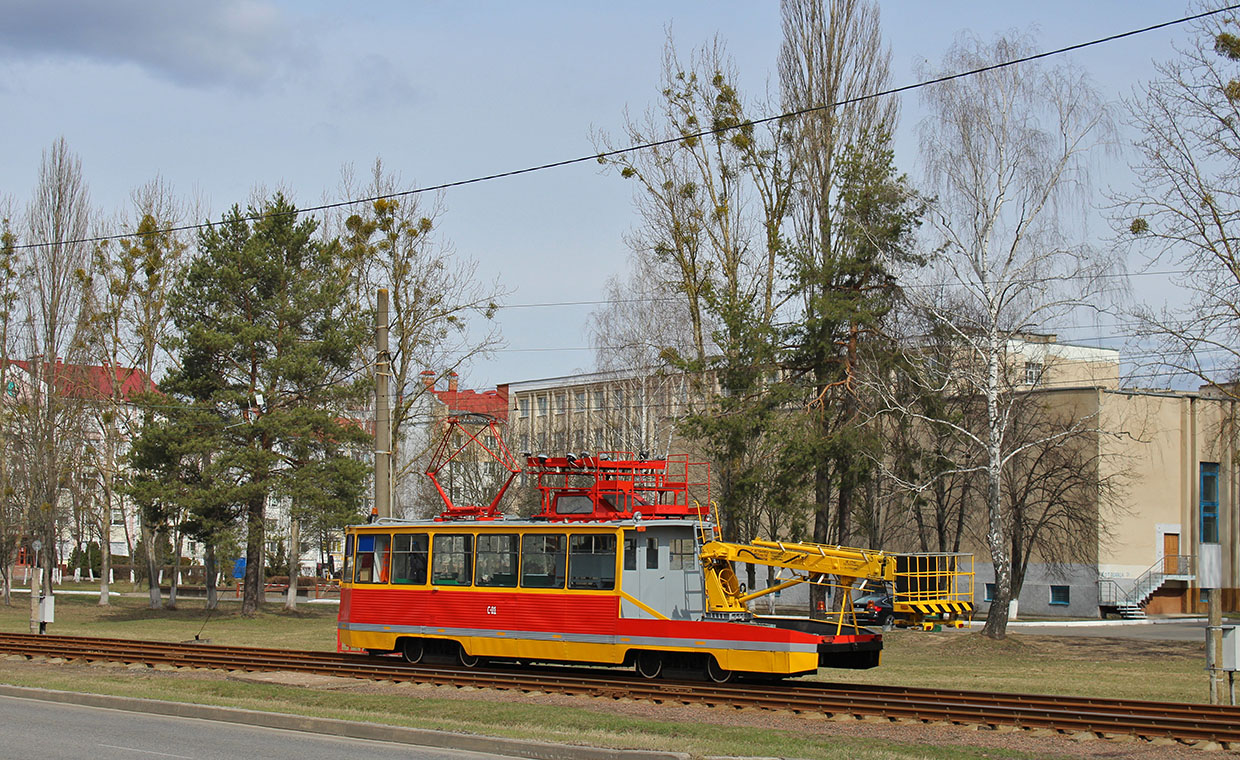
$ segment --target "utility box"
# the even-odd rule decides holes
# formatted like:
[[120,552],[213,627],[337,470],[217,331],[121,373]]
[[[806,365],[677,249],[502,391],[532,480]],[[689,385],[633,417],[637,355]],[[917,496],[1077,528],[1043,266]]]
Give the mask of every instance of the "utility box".
[[54,595],[47,595],[41,597],[39,601],[38,612],[38,623],[50,623],[54,622]]
[[1236,671],[1240,662],[1240,629],[1236,626],[1221,626],[1222,640],[1222,657],[1220,668],[1226,671]]

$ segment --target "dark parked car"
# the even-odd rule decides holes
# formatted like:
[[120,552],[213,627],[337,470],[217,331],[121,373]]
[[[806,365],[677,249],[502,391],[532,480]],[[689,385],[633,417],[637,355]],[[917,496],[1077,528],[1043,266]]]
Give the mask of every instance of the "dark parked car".
[[881,625],[885,628],[890,628],[895,620],[895,614],[892,594],[880,591],[868,593],[855,599],[853,603],[853,607],[858,623]]

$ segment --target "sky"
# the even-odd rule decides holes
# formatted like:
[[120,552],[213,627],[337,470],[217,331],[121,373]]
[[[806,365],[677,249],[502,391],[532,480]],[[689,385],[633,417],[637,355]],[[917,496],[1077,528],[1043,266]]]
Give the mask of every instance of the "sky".
[[[773,89],[780,38],[779,6],[774,0],[637,0],[621,3],[538,0],[519,2],[400,1],[355,3],[260,0],[0,0],[0,194],[22,207],[32,195],[42,154],[61,135],[79,157],[95,208],[109,217],[127,209],[132,191],[158,175],[183,197],[198,199],[212,220],[259,188],[284,189],[300,207],[339,200],[342,166],[364,174],[377,158],[408,187],[434,185],[594,154],[593,134],[604,131],[619,142],[626,110],[638,115],[657,98],[662,52],[669,33],[685,53],[718,35],[734,58],[745,90]],[[477,262],[480,276],[508,290],[497,320],[507,346],[466,366],[461,386],[479,388],[594,369],[586,326],[593,305],[566,305],[602,299],[605,279],[626,269],[625,234],[635,225],[631,184],[592,162],[448,190],[438,230],[457,256]],[[1056,48],[1184,16],[1187,7],[1174,1],[996,3],[967,0],[883,0],[880,5],[895,86],[914,82],[919,61],[937,62],[964,29],[986,39],[1006,30],[1033,31],[1042,49]],[[1105,98],[1116,102],[1153,75],[1152,62],[1169,58],[1190,33],[1185,25],[1099,46],[1070,57],[1091,74]],[[895,159],[902,170],[918,177],[915,134],[920,107],[915,93],[902,99]],[[1101,168],[1101,184],[1121,187],[1129,180],[1122,149]],[[1097,339],[1088,331],[1061,339]]]

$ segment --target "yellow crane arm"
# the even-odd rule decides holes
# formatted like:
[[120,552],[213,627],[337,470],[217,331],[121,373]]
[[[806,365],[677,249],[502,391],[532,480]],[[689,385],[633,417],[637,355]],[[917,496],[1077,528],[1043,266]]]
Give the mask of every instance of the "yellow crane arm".
[[[972,564],[970,556],[965,570],[963,559],[969,555],[939,554],[898,554],[872,550],[810,543],[769,541],[758,539],[747,545],[713,540],[703,543],[700,554],[704,571],[708,611],[729,616],[748,615],[746,602],[801,582],[817,582],[824,576],[838,576],[844,579],[870,579],[898,586],[897,607],[931,611],[941,609],[963,610],[972,596]],[[763,590],[746,593],[736,577],[732,565],[733,561],[775,567],[793,572],[795,577]]]
[[[749,544],[709,541],[702,546],[700,553],[704,571],[708,610],[712,612],[742,614],[747,612],[746,602],[777,590],[821,576],[830,575],[891,581],[895,576],[895,557],[880,551],[807,543],[756,540]],[[787,569],[802,575],[762,591],[745,594],[732,568],[731,562],[741,562]]]
[[894,556],[878,551],[809,543],[793,543],[759,540],[749,544],[741,544],[713,541],[706,543],[700,552],[704,561],[736,561],[802,571],[813,574],[825,574],[890,581],[894,579],[895,567]]

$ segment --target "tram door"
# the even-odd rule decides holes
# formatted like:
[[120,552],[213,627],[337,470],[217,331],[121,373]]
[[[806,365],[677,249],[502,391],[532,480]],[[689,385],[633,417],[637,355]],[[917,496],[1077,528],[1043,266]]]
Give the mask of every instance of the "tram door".
[[[652,545],[648,540],[648,531],[638,531],[634,529],[623,531],[623,561],[620,587],[623,594],[639,600],[648,605],[643,594],[643,580],[648,584],[652,582],[644,571],[647,564],[648,552],[652,551],[657,563],[657,538]],[[650,619],[654,617],[623,596],[621,596],[621,617]]]

